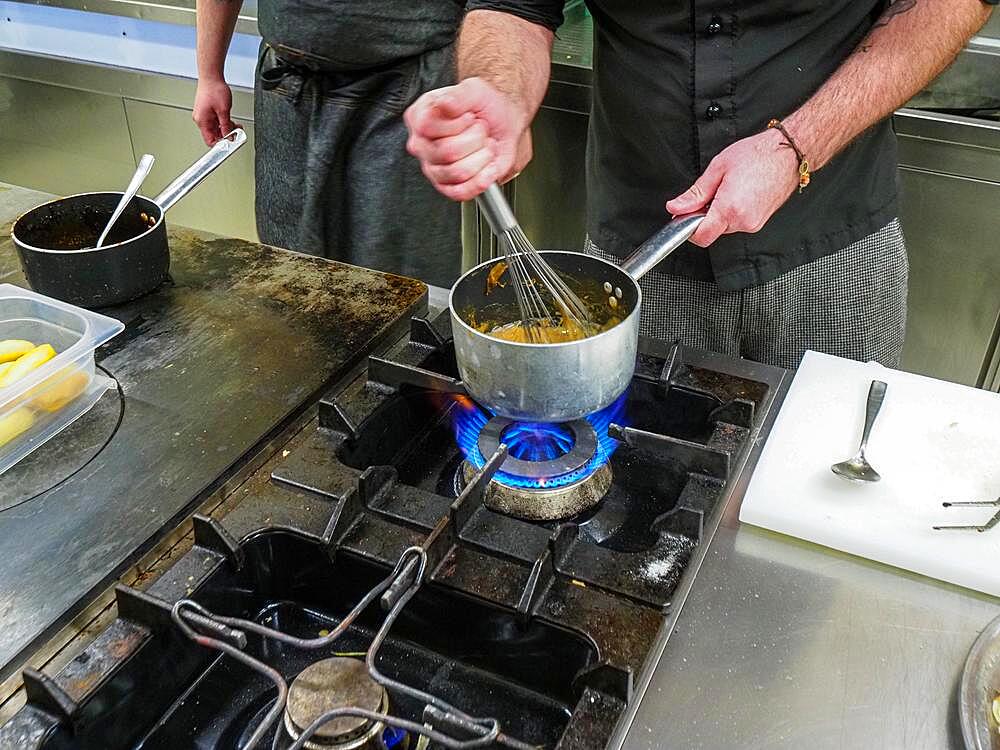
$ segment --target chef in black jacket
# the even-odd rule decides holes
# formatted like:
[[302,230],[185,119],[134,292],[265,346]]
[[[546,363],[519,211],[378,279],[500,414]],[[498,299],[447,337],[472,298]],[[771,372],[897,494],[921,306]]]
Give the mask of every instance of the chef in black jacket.
[[[255,90],[256,216],[259,239],[269,244],[419,278],[438,285],[450,285],[459,274],[461,261],[460,208],[437,193],[421,175],[418,165],[405,153],[406,130],[401,113],[422,93],[454,82],[454,40],[462,18],[465,0],[439,0],[367,2],[363,0],[258,0],[258,26],[263,40]],[[241,5],[240,0],[197,0],[198,87],[192,116],[209,145],[231,129],[231,92],[223,77],[223,65]]]
[[[673,215],[708,211],[691,242],[643,278],[642,333],[793,368],[807,349],[892,365],[899,363],[906,314],[907,258],[897,218],[896,143],[888,116],[948,65],[988,16],[991,6],[977,0],[753,0],[746,2],[633,0],[587,0],[595,22],[594,85],[587,158],[587,250],[613,260],[625,256]],[[531,156],[529,127],[547,88],[553,32],[562,21],[562,0],[471,0],[460,36],[458,58],[459,85],[424,94],[405,114],[411,132],[408,147],[431,182],[446,196],[463,201],[519,171]]]

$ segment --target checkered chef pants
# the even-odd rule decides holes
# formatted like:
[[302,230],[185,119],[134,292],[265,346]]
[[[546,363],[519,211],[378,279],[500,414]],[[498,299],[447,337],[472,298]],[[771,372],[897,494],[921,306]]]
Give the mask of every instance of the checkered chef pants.
[[[862,361],[875,361],[890,367],[898,366],[905,330],[908,265],[905,243],[897,218],[881,229],[834,254],[814,260],[761,285],[737,291],[721,291],[715,284],[651,271],[639,281],[643,294],[640,332],[646,336],[789,368],[796,368],[807,349]],[[588,238],[585,251],[615,262],[616,258],[596,247]]]

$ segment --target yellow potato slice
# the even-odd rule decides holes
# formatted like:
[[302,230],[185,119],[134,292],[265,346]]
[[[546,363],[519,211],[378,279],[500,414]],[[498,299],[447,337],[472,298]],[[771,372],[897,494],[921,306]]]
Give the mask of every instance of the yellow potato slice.
[[22,407],[0,419],[0,446],[5,445],[29,429],[34,423],[34,416],[31,410],[25,407]]
[[33,349],[13,362],[13,366],[7,369],[5,373],[0,377],[0,388],[7,387],[19,380],[35,369],[54,357],[56,353],[51,345],[45,344]]
[[55,412],[62,408],[82,394],[90,384],[90,376],[85,372],[75,367],[68,367],[57,373],[32,390],[36,392],[41,391],[31,402],[32,406],[50,412]]
[[12,339],[8,339],[0,341],[0,363],[13,361],[28,353],[36,347],[31,341]]

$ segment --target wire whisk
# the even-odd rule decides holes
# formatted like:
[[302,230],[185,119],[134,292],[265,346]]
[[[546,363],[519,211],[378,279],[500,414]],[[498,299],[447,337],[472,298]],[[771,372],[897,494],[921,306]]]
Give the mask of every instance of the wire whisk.
[[594,327],[587,306],[534,247],[524,233],[499,187],[495,183],[476,199],[503,248],[521,319],[519,323],[523,327],[527,340],[532,343],[547,343],[546,326],[556,319],[556,314],[550,308],[546,298],[551,298],[557,313],[562,315],[566,329],[579,330],[582,338]]

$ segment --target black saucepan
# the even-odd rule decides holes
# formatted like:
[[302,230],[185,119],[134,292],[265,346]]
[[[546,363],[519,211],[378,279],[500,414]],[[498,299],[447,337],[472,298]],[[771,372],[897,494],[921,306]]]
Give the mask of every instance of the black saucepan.
[[166,279],[170,261],[164,213],[246,142],[245,131],[237,130],[220,141],[153,199],[137,196],[131,200],[100,249],[94,247],[122,194],[111,192],[81,194],[53,200],[28,211],[16,220],[12,229],[12,237],[25,275],[31,288],[40,293],[87,308],[98,308],[130,301],[155,289]]

